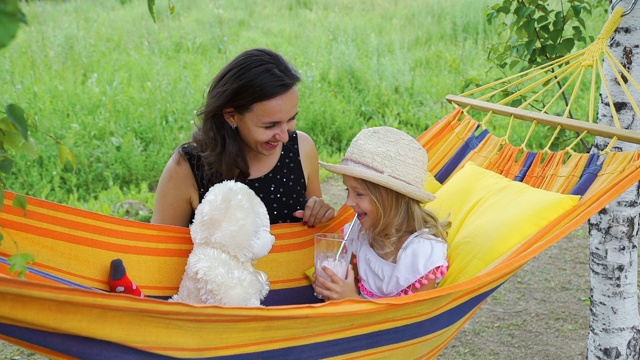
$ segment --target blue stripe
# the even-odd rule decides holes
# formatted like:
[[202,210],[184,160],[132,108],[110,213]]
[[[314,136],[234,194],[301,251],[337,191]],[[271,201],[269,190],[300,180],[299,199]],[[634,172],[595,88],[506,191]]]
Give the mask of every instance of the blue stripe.
[[[18,339],[62,354],[80,359],[171,359],[169,357],[147,352],[117,344],[101,340],[78,336],[62,334],[26,328],[0,323],[0,333],[15,339]],[[96,320],[94,326],[100,326],[100,321]],[[147,331],[150,329],[140,329],[140,331]]]
[[[402,326],[339,339],[284,348],[236,355],[193,359],[296,359],[315,359],[324,358],[373,349],[405,342],[425,337],[450,327],[467,315],[497,289],[499,285],[494,288],[473,297],[461,304],[429,319]],[[146,352],[125,346],[105,341],[78,336],[61,334],[31,329],[0,323],[0,333],[12,338],[20,340],[67,355],[83,359],[103,359],[107,358],[128,359],[168,359],[169,357]],[[424,300],[423,304],[425,308],[429,308],[429,300]],[[150,330],[141,324],[140,332]],[[221,327],[219,331],[224,334],[225,329]],[[278,325],[274,318],[273,327]],[[388,310],[391,317],[394,310]],[[95,326],[99,326],[99,320],[96,320]]]
[[[39,276],[59,283],[71,287],[87,290],[100,291],[95,288],[78,283],[56,276],[29,266],[26,266],[28,272]],[[0,263],[8,265],[11,265],[7,259],[3,257],[0,257]]]
[[536,152],[528,152],[524,163],[522,167],[517,175],[514,179],[515,181],[522,182],[526,176],[534,160],[538,153]]
[[266,297],[262,302],[262,305],[267,306],[290,305],[311,304],[323,302],[315,296],[313,287],[310,285],[300,287],[274,290],[273,289],[269,291]]
[[476,149],[480,143],[484,140],[489,133],[487,129],[482,130],[479,134],[474,133],[480,125],[478,125],[472,134],[467,138],[463,144],[451,158],[447,162],[439,172],[433,176],[439,183],[443,184],[472,150]]
[[604,155],[602,158],[596,153],[591,153],[588,158],[587,163],[579,180],[574,187],[570,193],[572,195],[578,195],[582,196],[586,193],[597,177],[602,168],[604,161]]

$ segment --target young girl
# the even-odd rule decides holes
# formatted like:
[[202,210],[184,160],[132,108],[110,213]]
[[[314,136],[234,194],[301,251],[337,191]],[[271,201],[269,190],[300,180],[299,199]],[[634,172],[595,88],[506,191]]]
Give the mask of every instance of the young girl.
[[[330,281],[317,276],[314,286],[315,292],[330,301],[359,296],[370,299],[406,295],[435,288],[448,269],[446,232],[450,225],[450,221],[440,221],[430,212],[420,205],[436,197],[423,189],[427,173],[428,156],[423,147],[411,136],[399,130],[388,127],[377,127],[363,130],[353,140],[340,164],[334,165],[320,162],[321,166],[334,173],[341,174],[348,192],[346,204],[356,212],[356,219],[344,229],[345,233],[353,225],[346,240],[347,250],[355,255],[354,265],[356,272],[351,265],[344,280],[327,268],[322,268],[330,276]],[[354,278],[357,271],[357,283]]]

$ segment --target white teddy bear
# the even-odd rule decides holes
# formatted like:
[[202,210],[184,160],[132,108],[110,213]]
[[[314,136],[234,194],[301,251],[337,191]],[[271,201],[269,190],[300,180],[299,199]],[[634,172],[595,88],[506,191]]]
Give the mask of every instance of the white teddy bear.
[[191,237],[194,244],[193,249],[189,256],[184,274],[178,292],[170,300],[199,304],[213,304],[235,306],[258,306],[269,290],[269,282],[265,273],[254,268],[252,264],[271,250],[275,237],[271,235],[269,217],[265,206],[256,194],[244,184],[233,181],[225,181],[212,187],[207,193],[195,212],[195,217],[190,229]]

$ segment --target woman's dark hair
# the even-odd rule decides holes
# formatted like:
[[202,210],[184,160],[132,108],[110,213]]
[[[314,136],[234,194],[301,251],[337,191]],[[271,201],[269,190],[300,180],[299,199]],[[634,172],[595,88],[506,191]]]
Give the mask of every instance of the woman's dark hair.
[[195,151],[202,157],[205,169],[204,177],[210,185],[225,180],[235,179],[242,182],[246,181],[249,176],[249,172],[247,160],[243,150],[243,142],[236,130],[231,128],[224,118],[223,109],[233,108],[236,113],[242,114],[247,111],[256,103],[272,99],[285,93],[290,90],[301,80],[297,70],[280,55],[269,49],[251,49],[240,54],[221,70],[213,80],[209,89],[205,104],[197,111],[201,121],[192,135],[192,142],[195,147]]

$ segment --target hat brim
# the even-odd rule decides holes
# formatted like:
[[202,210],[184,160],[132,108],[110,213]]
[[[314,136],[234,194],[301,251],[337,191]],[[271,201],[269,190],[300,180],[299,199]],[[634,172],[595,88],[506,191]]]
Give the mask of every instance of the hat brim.
[[437,196],[421,188],[419,188],[396,179],[388,175],[383,174],[370,170],[346,165],[336,164],[330,164],[320,161],[319,164],[324,168],[333,173],[341,175],[345,175],[365,180],[382,186],[405,195],[422,203],[426,203],[434,200]]

